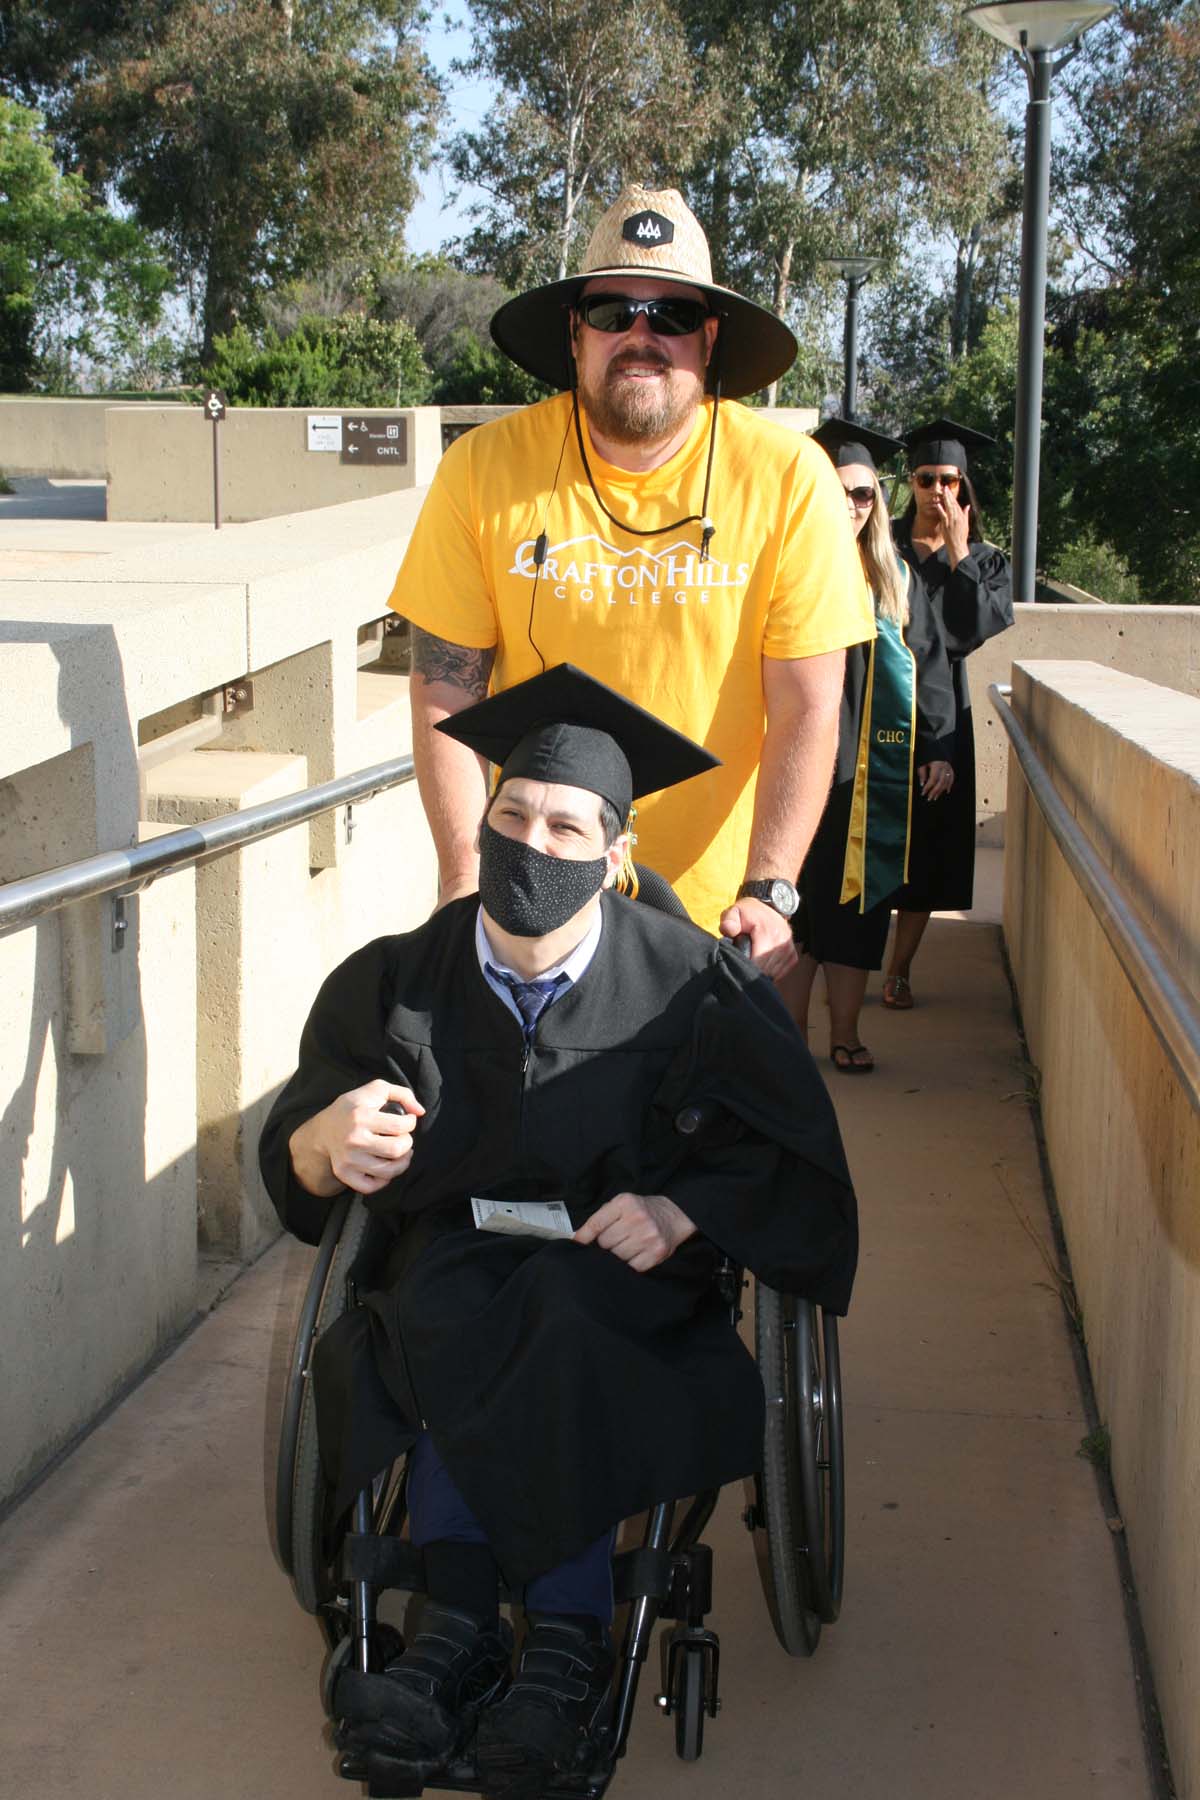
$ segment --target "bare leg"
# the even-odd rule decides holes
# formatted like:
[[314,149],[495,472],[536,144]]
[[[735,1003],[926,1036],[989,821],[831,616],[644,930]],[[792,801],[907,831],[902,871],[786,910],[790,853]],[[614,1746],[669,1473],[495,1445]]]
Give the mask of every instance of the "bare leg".
[[865,994],[868,972],[864,969],[832,963],[825,963],[825,972],[830,1004],[830,1046],[841,1045],[852,1051],[860,1047],[859,1016]]
[[887,978],[900,978],[908,982],[912,962],[918,949],[931,915],[927,912],[912,912],[900,910],[896,916],[896,925],[891,954],[887,970]]
[[795,1021],[808,1041],[808,1019],[811,991],[819,964],[810,954],[803,952],[799,956],[796,967],[776,982],[777,989]]

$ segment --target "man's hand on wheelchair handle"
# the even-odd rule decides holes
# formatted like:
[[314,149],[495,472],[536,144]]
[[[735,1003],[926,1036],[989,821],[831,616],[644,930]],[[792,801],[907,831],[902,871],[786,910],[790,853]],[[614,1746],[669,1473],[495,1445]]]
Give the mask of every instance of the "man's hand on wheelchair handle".
[[407,1169],[413,1154],[412,1135],[417,1120],[425,1110],[407,1087],[376,1079],[343,1094],[295,1130],[288,1144],[297,1181],[311,1193],[329,1198],[346,1188],[363,1195],[374,1195]]
[[574,1233],[574,1241],[583,1244],[593,1243],[615,1254],[637,1272],[645,1272],[666,1260],[679,1245],[696,1233],[696,1227],[677,1205],[664,1195],[639,1195],[622,1192],[602,1206]]
[[750,896],[742,896],[724,912],[720,920],[720,931],[723,936],[735,939],[743,935],[749,937],[751,961],[765,974],[776,981],[791,971],[798,962],[790,922],[764,902]]

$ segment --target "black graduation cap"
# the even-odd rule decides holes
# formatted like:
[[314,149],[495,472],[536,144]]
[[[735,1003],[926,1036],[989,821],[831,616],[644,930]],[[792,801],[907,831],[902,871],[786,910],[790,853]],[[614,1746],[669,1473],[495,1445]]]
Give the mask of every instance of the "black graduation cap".
[[879,464],[888,462],[905,447],[901,441],[872,430],[858,423],[831,417],[812,432],[810,436],[823,447],[837,468],[859,463],[875,471]]
[[968,473],[967,451],[983,450],[994,446],[996,439],[943,417],[915,428],[904,434],[904,443],[907,448],[910,469],[928,465],[944,465],[956,467],[964,474]]
[[580,787],[610,801],[624,822],[634,799],[675,785],[720,764],[719,759],[610,687],[565,662],[440,721],[436,728],[500,766],[502,781],[516,776]]

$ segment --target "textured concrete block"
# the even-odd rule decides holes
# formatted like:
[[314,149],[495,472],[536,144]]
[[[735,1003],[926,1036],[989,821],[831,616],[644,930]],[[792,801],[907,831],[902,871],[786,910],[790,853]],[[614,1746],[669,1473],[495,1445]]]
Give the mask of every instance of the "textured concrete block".
[[[1032,1058],[1041,1072],[1040,1097],[1047,1147],[1070,1254],[1101,1416],[1111,1435],[1113,1478],[1125,1524],[1178,1790],[1200,1793],[1200,1723],[1194,1703],[1200,1675],[1200,1392],[1195,1379],[1200,1349],[1200,1120],[1099,923],[1015,767],[1010,778],[1005,928]],[[1014,706],[1065,804],[1128,904],[1158,940],[1166,965],[1193,996],[1200,992],[1200,700],[1089,662],[1019,663],[1014,670]]]
[[[307,419],[311,412],[331,409],[231,407],[218,428],[222,520],[233,523],[333,507],[358,499],[426,485],[441,454],[440,408],[377,409],[333,409],[371,416],[396,413],[407,422],[407,453],[404,462],[356,465],[342,462],[338,454],[308,449]],[[106,408],[108,491],[108,517],[112,520],[211,520],[213,516],[213,427],[199,409],[138,406]]]

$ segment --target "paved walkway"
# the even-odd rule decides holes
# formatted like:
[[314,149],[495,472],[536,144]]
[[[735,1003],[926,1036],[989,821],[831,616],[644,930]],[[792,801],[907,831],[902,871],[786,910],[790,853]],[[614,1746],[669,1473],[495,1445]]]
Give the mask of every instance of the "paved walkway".
[[[918,1009],[895,1016],[870,1003],[862,1021],[880,1070],[862,1081],[831,1075],[863,1204],[863,1261],[853,1312],[842,1333],[848,1464],[848,1570],[844,1613],[810,1662],[792,1662],[774,1644],[739,1515],[741,1492],[725,1494],[713,1527],[724,1705],[697,1766],[674,1761],[672,1728],[654,1710],[655,1663],[648,1664],[628,1759],[612,1790],[630,1800],[710,1800],[809,1793],[833,1800],[1151,1800],[1113,1546],[1091,1468],[1076,1452],[1086,1429],[1067,1330],[1047,1265],[1048,1226],[997,931],[977,921],[936,920],[917,968]],[[320,1644],[267,1550],[264,1468],[293,1301],[309,1257],[296,1245],[280,1244],[235,1286],[229,1297],[0,1530],[0,1798],[8,1800],[332,1800],[358,1792],[333,1776],[317,1698]]]
[[107,522],[107,486],[104,481],[37,477],[9,477],[10,494],[0,494],[0,564],[7,579],[78,578],[81,568],[87,568],[89,578],[103,579],[100,559],[198,534],[212,534],[212,524],[165,522]]

